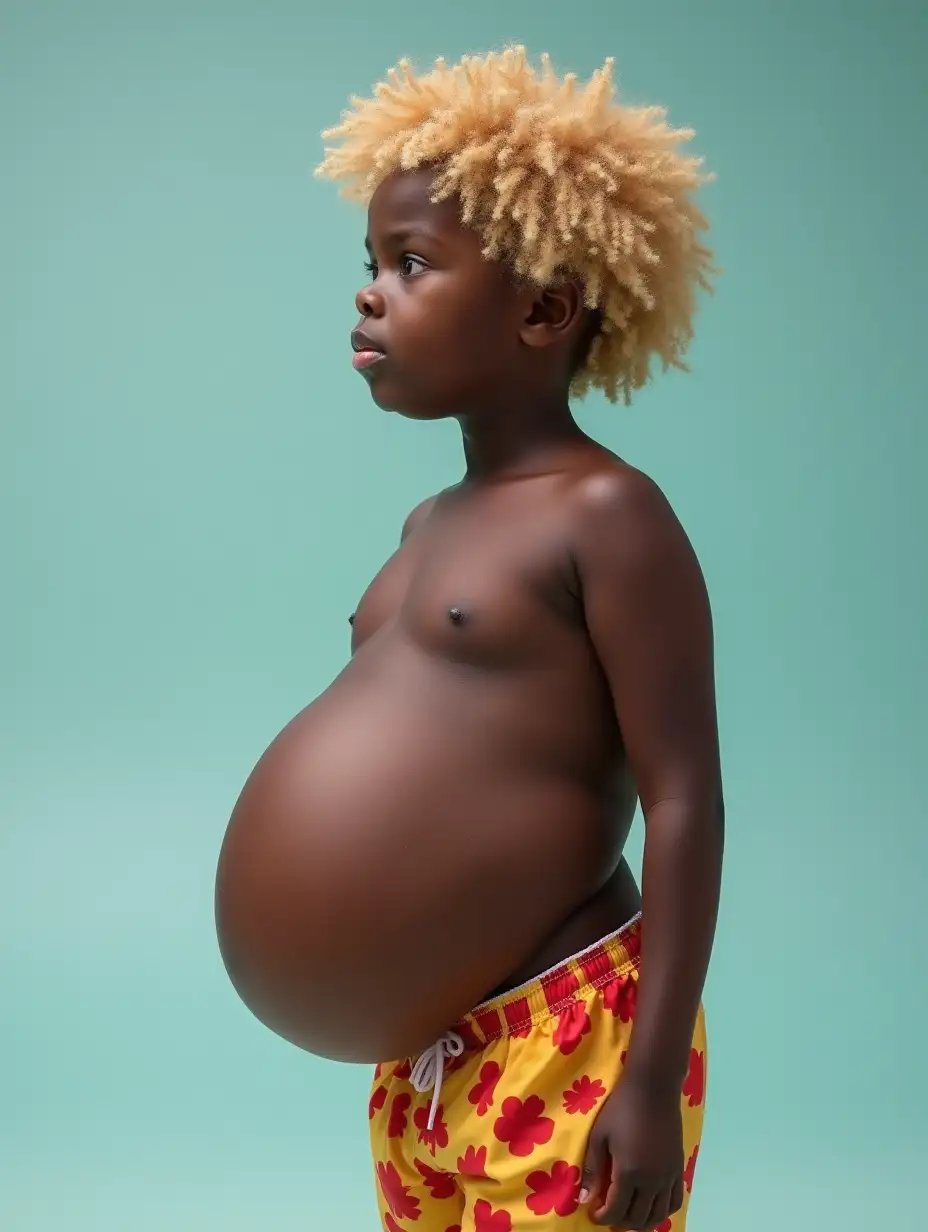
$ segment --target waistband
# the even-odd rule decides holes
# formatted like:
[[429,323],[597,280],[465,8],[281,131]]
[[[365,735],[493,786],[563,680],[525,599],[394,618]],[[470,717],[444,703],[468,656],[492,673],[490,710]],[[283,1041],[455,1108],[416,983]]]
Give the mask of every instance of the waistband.
[[639,913],[620,928],[581,952],[563,961],[524,984],[480,1005],[462,1018],[451,1030],[460,1038],[466,1050],[480,1049],[492,1040],[527,1034],[532,1026],[560,1012],[577,999],[637,969],[640,963],[641,917]]
[[448,1065],[453,1066],[466,1051],[478,1051],[492,1040],[527,1035],[533,1025],[557,1014],[582,996],[632,973],[639,966],[640,954],[640,914],[614,933],[513,990],[483,1003],[462,1019],[419,1057],[411,1069],[410,1082],[419,1093],[433,1092],[426,1127],[432,1131],[438,1113],[443,1080]]

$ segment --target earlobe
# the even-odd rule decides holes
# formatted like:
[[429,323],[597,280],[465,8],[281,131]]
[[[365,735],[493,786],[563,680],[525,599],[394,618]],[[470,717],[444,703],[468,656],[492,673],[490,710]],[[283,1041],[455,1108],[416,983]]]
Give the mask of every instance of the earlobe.
[[522,341],[527,345],[538,348],[554,345],[571,336],[577,328],[584,311],[583,293],[578,283],[569,282],[555,287],[535,290],[529,303],[521,332]]

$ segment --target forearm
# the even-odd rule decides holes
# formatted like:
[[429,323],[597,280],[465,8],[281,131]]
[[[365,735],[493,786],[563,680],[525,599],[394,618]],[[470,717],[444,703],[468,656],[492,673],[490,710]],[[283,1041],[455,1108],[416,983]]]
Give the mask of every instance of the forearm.
[[697,807],[667,800],[647,812],[642,885],[642,957],[635,1022],[626,1062],[626,1072],[659,1084],[682,1085],[686,1075],[693,1033],[714,938],[720,891],[724,827],[722,804]]

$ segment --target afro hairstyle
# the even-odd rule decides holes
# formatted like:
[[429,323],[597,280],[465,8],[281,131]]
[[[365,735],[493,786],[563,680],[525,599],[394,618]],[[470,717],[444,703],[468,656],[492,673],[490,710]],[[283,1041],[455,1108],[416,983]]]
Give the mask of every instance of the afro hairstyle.
[[546,54],[536,71],[522,46],[479,57],[468,56],[452,67],[440,58],[429,73],[418,75],[406,60],[391,70],[369,98],[353,97],[339,125],[322,133],[326,154],[315,174],[340,184],[344,195],[366,206],[382,181],[396,173],[434,167],[433,200],[459,199],[462,222],[480,235],[485,258],[507,262],[517,276],[541,288],[572,279],[582,285],[586,307],[596,313],[597,329],[575,372],[571,392],[578,397],[599,388],[610,401],[625,400],[649,381],[655,357],[664,367],[686,368],[682,359],[692,339],[697,287],[709,291],[713,257],[702,238],[709,225],[695,202],[695,191],[708,180],[699,158],[682,154],[679,146],[693,138],[692,130],[670,128],[664,108],[625,106],[616,101],[611,58],[581,87],[573,73],[559,78]]

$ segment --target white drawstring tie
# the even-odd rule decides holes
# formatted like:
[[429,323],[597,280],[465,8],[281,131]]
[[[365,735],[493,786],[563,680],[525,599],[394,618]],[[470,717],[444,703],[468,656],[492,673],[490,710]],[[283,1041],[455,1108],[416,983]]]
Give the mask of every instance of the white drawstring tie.
[[446,1059],[455,1058],[461,1055],[464,1049],[463,1039],[453,1031],[448,1031],[433,1045],[420,1055],[411,1072],[410,1081],[416,1092],[424,1093],[434,1088],[427,1125],[429,1132],[433,1129],[439,1101]]

